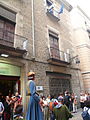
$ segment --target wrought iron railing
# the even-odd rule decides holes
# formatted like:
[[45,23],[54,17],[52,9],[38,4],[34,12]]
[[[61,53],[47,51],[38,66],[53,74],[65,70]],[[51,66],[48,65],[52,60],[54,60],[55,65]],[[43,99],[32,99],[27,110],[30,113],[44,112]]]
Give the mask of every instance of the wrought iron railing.
[[27,50],[27,40],[28,42],[27,38],[24,37],[13,33],[1,28],[0,29],[0,44],[7,46],[8,46],[20,49],[25,50]]
[[60,49],[53,48],[55,47],[50,47],[49,50],[49,57],[55,59],[65,62],[70,63],[70,54],[64,52],[59,50]]

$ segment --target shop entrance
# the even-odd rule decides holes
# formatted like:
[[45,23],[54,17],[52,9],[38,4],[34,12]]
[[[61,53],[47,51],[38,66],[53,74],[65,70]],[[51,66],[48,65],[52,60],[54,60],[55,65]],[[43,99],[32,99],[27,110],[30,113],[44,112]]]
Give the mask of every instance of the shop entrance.
[[20,94],[20,77],[12,76],[10,76],[0,75],[0,94],[2,94],[4,96],[11,95],[15,93],[17,90]]

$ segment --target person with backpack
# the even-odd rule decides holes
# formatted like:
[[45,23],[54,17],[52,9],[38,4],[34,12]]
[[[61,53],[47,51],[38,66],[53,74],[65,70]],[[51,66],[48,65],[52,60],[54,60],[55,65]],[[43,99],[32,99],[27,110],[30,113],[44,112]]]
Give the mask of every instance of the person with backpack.
[[64,102],[64,103],[68,108],[69,110],[70,106],[70,102],[72,102],[70,100],[71,98],[68,91],[65,91]]
[[90,101],[86,100],[84,103],[84,107],[85,106],[81,115],[82,115],[83,120],[90,120]]
[[63,105],[64,100],[63,97],[59,97],[58,99],[58,103],[54,108],[53,113],[54,111],[54,120],[70,120],[68,119],[73,117],[73,116],[70,112],[66,105]]
[[51,99],[49,103],[49,110],[50,116],[50,120],[55,120],[53,110],[54,108],[58,103],[57,99],[54,98],[54,95],[51,95]]

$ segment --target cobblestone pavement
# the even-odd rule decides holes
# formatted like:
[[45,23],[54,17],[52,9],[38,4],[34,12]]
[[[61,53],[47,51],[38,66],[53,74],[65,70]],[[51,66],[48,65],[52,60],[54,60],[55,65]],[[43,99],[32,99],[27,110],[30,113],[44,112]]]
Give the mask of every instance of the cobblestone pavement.
[[81,116],[81,111],[83,110],[80,109],[79,108],[77,113],[73,113],[73,118],[69,119],[72,120],[83,120]]

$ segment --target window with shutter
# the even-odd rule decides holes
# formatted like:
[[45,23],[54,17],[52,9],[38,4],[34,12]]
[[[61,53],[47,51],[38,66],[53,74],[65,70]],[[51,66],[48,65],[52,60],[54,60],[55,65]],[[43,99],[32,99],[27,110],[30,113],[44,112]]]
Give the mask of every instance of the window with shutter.
[[7,21],[9,20],[3,19],[1,17],[0,22],[0,40],[1,42],[0,43],[5,44],[3,45],[13,46],[14,42],[14,38],[15,24],[14,23]]
[[59,46],[59,40],[58,35],[50,32],[49,35],[50,45],[50,49],[51,57],[56,59],[60,59]]
[[4,34],[3,30],[4,28],[4,21],[0,20],[0,39],[3,39],[3,34]]
[[15,28],[13,24],[6,22],[5,23],[5,31],[4,38],[6,41],[10,41],[8,42],[14,43],[14,30]]

